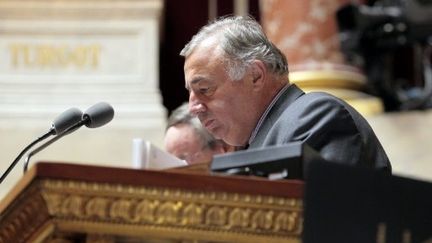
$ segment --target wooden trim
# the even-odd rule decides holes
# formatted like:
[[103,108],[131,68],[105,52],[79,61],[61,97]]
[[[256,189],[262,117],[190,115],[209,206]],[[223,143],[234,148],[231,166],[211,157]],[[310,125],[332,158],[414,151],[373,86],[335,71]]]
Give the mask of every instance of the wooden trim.
[[169,171],[140,170],[120,168],[85,165],[70,164],[62,163],[41,163],[36,164],[36,177],[55,179],[67,179],[91,182],[96,182],[117,183],[133,185],[159,186],[173,188],[181,188],[195,190],[208,190],[224,192],[258,194],[299,198],[303,198],[303,182],[296,180],[289,181],[285,180],[277,181],[270,181],[266,179],[254,177],[236,176],[228,176],[219,174],[205,175],[196,173],[192,174]]

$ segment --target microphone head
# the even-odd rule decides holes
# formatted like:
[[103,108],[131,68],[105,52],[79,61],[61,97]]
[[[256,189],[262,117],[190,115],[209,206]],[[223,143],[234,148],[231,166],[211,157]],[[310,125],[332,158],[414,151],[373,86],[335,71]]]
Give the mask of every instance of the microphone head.
[[109,104],[105,102],[100,102],[90,107],[86,110],[82,116],[82,120],[83,119],[87,120],[85,124],[87,127],[92,128],[96,128],[102,126],[106,124],[112,120],[114,116],[114,111],[113,107]]
[[52,125],[51,130],[54,135],[60,134],[64,132],[67,129],[76,123],[82,120],[82,118],[83,112],[80,110],[76,108],[69,108],[69,109],[60,114],[53,122]]

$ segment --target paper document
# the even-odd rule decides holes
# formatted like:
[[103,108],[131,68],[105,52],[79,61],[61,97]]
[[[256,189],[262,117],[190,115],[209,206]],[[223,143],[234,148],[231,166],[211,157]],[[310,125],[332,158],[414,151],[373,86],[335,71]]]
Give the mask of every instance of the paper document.
[[132,163],[134,168],[141,169],[164,169],[176,167],[184,166],[188,165],[186,161],[178,158],[164,151],[147,141],[140,138],[133,139],[132,158]]

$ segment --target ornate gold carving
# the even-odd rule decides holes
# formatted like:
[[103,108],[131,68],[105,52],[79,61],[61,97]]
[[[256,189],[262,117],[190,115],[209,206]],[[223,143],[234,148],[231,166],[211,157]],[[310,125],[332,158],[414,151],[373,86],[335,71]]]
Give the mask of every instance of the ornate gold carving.
[[250,221],[251,210],[250,209],[246,209],[236,208],[235,209],[231,211],[228,220],[229,220],[228,223],[230,228],[243,228],[247,227]]
[[274,211],[270,211],[266,210],[267,211],[262,210],[258,210],[253,214],[251,224],[253,225],[251,225],[253,229],[262,230],[269,230],[272,226],[274,215]]
[[203,221],[203,211],[204,211],[203,207],[198,205],[194,203],[190,203],[184,207],[182,220],[181,223],[183,225],[193,225],[191,226],[201,225]]
[[96,197],[91,199],[86,203],[85,210],[86,214],[90,216],[91,217],[95,217],[100,218],[102,219],[107,217],[107,214],[106,216],[109,201],[105,198]]
[[22,194],[10,208],[3,212],[0,218],[0,243],[19,242],[26,242],[30,236],[30,233],[34,231],[42,225],[48,220],[49,215],[45,206],[44,201],[40,194],[39,195],[34,187]]
[[274,225],[274,229],[277,231],[282,231],[293,232],[299,235],[302,231],[302,220],[301,215],[297,212],[288,213],[284,212],[280,212],[275,218]]
[[[132,211],[132,207],[136,206],[136,202],[130,200],[122,199],[118,199],[120,200],[115,200],[111,202],[111,205],[109,209],[110,218],[115,219],[117,219],[127,221],[133,221]],[[103,199],[98,199],[101,200]]]
[[61,205],[60,209],[61,215],[72,215],[80,218],[84,217],[85,213],[83,212],[84,210],[84,198],[80,196],[76,195],[73,195],[66,197]]
[[156,209],[155,216],[156,214],[156,223],[161,224],[177,224],[177,223],[180,219],[179,211],[180,211],[182,205],[181,202],[174,202],[168,201],[160,204]]
[[227,209],[222,207],[216,206],[210,206],[207,211],[205,221],[207,225],[214,226],[223,226],[226,224],[227,218]]
[[154,222],[155,220],[155,210],[157,206],[158,204],[159,206],[159,201],[155,200],[155,201],[144,199],[138,203],[136,207],[135,214],[137,220],[135,221],[148,222]]
[[91,183],[46,180],[41,183],[45,189],[42,194],[47,203],[49,212],[53,216],[68,220],[75,220],[97,222],[112,222],[124,224],[164,227],[181,227],[200,231],[216,230],[230,233],[251,234],[275,237],[299,237],[301,232],[302,216],[302,204],[300,199],[294,199],[266,196],[219,192],[199,192],[175,189],[148,187],[138,187]]

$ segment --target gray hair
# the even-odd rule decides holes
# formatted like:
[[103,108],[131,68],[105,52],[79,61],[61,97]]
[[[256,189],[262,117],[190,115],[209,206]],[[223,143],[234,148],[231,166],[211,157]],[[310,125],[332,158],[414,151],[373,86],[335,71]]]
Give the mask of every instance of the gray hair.
[[288,75],[288,64],[286,58],[278,48],[268,39],[259,23],[250,16],[232,16],[230,17],[223,17],[210,23],[203,27],[181,51],[180,55],[187,58],[203,41],[210,37],[219,35],[219,46],[224,52],[227,59],[227,70],[229,77],[233,80],[240,80],[244,76],[247,69],[254,60],[261,60],[271,72],[276,75]]
[[218,142],[218,140],[213,137],[202,125],[198,118],[192,115],[188,110],[188,104],[184,103],[173,111],[169,117],[167,123],[166,130],[171,127],[182,124],[188,125],[192,127],[203,143],[204,148],[214,149]]

